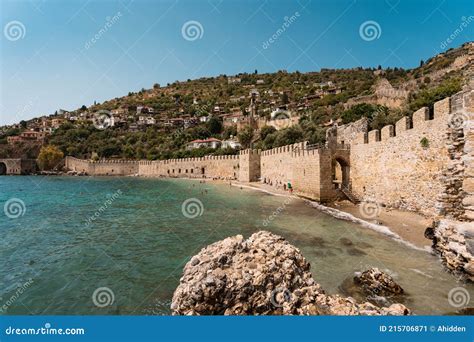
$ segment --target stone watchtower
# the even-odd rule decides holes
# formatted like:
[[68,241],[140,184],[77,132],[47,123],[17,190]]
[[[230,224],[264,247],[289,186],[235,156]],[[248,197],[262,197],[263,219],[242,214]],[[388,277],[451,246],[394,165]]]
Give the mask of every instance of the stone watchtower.
[[337,124],[336,124],[331,127],[327,129],[326,134],[326,147],[330,149],[334,149],[337,148],[337,140],[338,128]]
[[260,165],[261,159],[261,150],[245,149],[247,150],[240,151],[239,158],[239,175],[238,180],[242,182],[251,182],[258,181],[260,177],[261,173],[261,169]]

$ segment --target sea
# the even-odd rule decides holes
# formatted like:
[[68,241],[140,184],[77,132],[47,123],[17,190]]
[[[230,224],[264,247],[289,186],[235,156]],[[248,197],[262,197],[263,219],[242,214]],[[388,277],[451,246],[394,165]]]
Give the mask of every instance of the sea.
[[277,196],[228,184],[179,179],[159,179],[128,177],[5,176],[0,179],[0,314],[17,315],[168,315],[174,290],[178,286],[184,265],[204,247],[227,237],[242,234],[245,238],[260,230],[266,230],[282,236],[298,248],[310,263],[314,278],[328,293],[347,295],[354,275],[371,267],[377,267],[391,275],[405,290],[404,304],[416,314],[423,315],[451,314],[474,305],[474,285],[464,283],[444,269],[439,257],[429,251],[413,247],[385,234],[351,222],[337,219],[314,208],[306,200]]

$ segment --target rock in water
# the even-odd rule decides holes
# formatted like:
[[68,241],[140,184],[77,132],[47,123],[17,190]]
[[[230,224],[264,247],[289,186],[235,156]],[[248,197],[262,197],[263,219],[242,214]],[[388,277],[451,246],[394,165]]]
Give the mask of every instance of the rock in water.
[[401,286],[396,283],[391,276],[381,271],[377,268],[370,268],[370,269],[359,274],[354,277],[354,283],[362,288],[365,294],[369,296],[380,296],[389,297],[401,295],[405,292],[404,291]]
[[396,304],[381,308],[369,303],[358,304],[353,298],[345,298],[338,295],[327,295],[314,280],[310,272],[310,266],[299,250],[290,244],[281,237],[265,231],[259,231],[246,240],[240,235],[228,238],[210,245],[203,249],[186,264],[180,284],[174,292],[171,308],[174,315],[319,315],[323,314],[338,315],[406,315],[410,312],[404,305]]

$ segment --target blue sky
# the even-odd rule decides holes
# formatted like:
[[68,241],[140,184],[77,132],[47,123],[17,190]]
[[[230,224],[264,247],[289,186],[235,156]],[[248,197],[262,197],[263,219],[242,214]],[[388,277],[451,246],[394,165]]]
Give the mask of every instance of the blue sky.
[[[314,71],[324,68],[376,67],[377,65],[409,68],[417,66],[421,59],[426,59],[448,48],[460,46],[464,42],[474,40],[474,11],[474,1],[470,0],[311,0],[266,1],[234,0],[227,1],[201,0],[188,1],[106,0],[1,0],[0,15],[1,32],[0,41],[1,84],[0,125],[51,113],[60,108],[71,110],[86,105],[125,95],[129,92],[151,87],[155,83],[165,84],[169,82],[223,74],[231,75],[241,72],[273,72],[283,68],[289,71]],[[459,28],[464,19],[470,22],[445,48],[442,43]],[[183,26],[190,21],[191,29],[183,35]],[[360,28],[365,22],[368,27],[366,33]]]

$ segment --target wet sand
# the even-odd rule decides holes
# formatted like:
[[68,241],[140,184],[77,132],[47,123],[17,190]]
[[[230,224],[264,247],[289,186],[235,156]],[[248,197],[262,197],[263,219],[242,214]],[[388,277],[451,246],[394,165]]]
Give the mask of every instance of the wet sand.
[[395,233],[399,235],[404,240],[410,242],[416,246],[421,248],[430,247],[432,242],[424,236],[425,229],[431,224],[431,220],[419,214],[414,212],[392,209],[380,208],[379,214],[371,220],[367,220],[361,213],[359,205],[356,205],[348,201],[340,201],[327,206],[349,213],[358,218],[366,220],[369,222],[377,223],[388,227]]
[[[395,209],[379,208],[379,214],[369,220],[362,213],[360,209],[360,205],[356,205],[348,201],[340,201],[325,206],[332,208],[351,214],[355,217],[370,223],[388,227],[394,233],[398,235],[401,239],[410,243],[419,248],[425,249],[431,247],[431,241],[424,237],[425,229],[430,225],[431,220],[417,213]],[[237,187],[250,188],[266,192],[273,195],[288,196],[299,196],[292,194],[287,190],[276,188],[267,184],[255,183],[241,183],[236,181],[232,181],[232,185]]]

